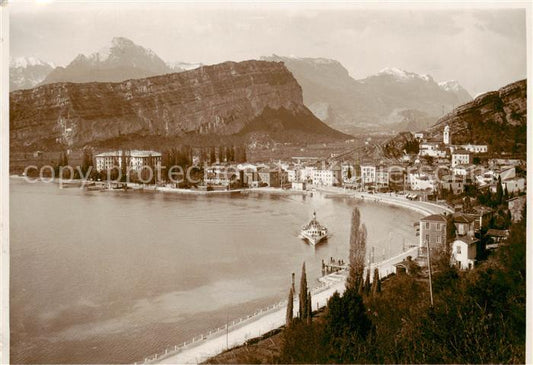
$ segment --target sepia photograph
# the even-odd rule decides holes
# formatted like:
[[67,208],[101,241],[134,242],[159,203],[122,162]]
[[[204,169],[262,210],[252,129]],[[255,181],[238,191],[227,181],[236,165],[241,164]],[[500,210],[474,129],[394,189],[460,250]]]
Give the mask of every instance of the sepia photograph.
[[519,364],[532,363],[526,308],[526,264],[533,251],[527,249],[528,73],[531,60],[531,2],[239,1],[132,1],[2,0],[0,4],[2,96],[0,214],[2,304],[0,363],[25,364]]

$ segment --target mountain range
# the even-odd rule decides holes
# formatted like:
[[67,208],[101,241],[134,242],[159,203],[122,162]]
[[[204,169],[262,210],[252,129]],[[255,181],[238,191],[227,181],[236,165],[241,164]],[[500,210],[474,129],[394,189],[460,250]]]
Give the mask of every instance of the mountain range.
[[[260,58],[266,61],[283,62],[303,89],[303,102],[317,117],[331,127],[350,134],[369,131],[413,131],[425,129],[436,122],[438,118],[455,107],[472,100],[468,92],[456,81],[436,82],[430,75],[422,75],[393,68],[387,68],[374,75],[358,80],[352,78],[346,68],[338,61],[322,58],[305,58],[273,56]],[[80,54],[65,67],[56,67],[43,61],[33,59],[14,61],[10,69],[10,90],[23,89],[60,82],[121,82],[127,80],[144,78],[196,69],[203,64],[189,64],[181,62],[167,63],[151,50],[136,44],[130,40],[122,37],[114,37],[109,45],[89,55]]]
[[352,78],[346,68],[338,61],[321,58],[307,58],[285,57],[275,55],[261,58],[264,60],[283,62],[302,86],[304,93],[304,103],[322,120],[334,128],[350,133],[356,133],[362,130],[409,130],[413,131],[427,128],[446,112],[451,111],[454,107],[472,100],[470,95],[457,81],[437,82],[429,75],[422,75],[393,68],[387,68],[374,75],[358,80]]
[[10,74],[9,86],[10,90],[26,89],[31,88],[44,81],[45,79],[55,67],[53,64],[34,57],[21,57],[17,58],[14,58],[10,60],[9,70]]
[[[32,58],[13,59],[10,65],[10,90],[26,89],[41,85],[59,82],[120,82],[130,79],[134,79],[190,70],[200,67],[202,63],[187,63],[181,62],[167,63],[151,50],[143,47],[124,37],[116,37],[111,40],[110,44],[95,52],[88,55],[80,54],[65,67],[56,67],[52,64]],[[35,70],[39,71],[38,75]]]
[[44,85],[30,89],[10,92],[10,142],[13,149],[35,148],[53,150],[99,144],[112,140],[116,146],[126,142],[139,146],[152,137],[160,147],[164,140],[176,143],[180,138],[200,144],[216,144],[226,137],[248,143],[266,139],[282,142],[310,143],[342,140],[352,138],[331,128],[315,117],[303,103],[301,88],[293,76],[282,63],[261,61],[247,61],[239,63],[227,62],[211,66],[203,66],[193,70],[113,83],[109,82],[76,83],[62,82]]

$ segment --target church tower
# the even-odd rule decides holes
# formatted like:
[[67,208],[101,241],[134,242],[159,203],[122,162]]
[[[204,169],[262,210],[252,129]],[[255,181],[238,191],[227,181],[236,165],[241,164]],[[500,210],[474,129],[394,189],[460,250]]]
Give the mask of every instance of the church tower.
[[448,125],[446,125],[444,129],[443,136],[443,142],[445,145],[449,145],[451,144],[451,140],[450,129]]

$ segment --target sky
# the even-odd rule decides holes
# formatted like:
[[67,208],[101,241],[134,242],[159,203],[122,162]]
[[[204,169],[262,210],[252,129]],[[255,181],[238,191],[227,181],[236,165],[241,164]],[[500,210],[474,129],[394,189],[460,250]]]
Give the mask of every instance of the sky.
[[31,56],[65,66],[80,53],[89,54],[103,48],[116,36],[125,37],[144,47],[151,49],[167,62],[197,62],[213,64],[230,60],[238,61],[272,55],[304,57],[320,57],[338,60],[354,78],[359,79],[376,73],[386,67],[396,67],[407,71],[430,75],[437,81],[456,80],[474,96],[480,93],[497,89],[511,82],[527,77],[526,10],[518,8],[489,7],[476,4],[467,7],[457,3],[447,6],[386,3],[382,5],[336,3],[328,6],[315,3],[235,3],[231,4],[209,3],[151,3],[147,4],[127,2],[69,3],[42,0],[30,3],[14,1],[9,3],[10,19],[10,53],[12,57]]

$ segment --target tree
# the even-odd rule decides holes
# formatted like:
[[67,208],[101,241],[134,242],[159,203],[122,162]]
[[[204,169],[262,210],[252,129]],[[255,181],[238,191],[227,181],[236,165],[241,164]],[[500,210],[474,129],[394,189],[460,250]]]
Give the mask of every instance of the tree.
[[467,195],[464,199],[463,206],[463,211],[466,212],[470,212],[472,210],[472,206],[470,197],[468,196]]
[[346,290],[341,298],[336,292],[328,302],[328,306],[324,331],[324,342],[328,344],[328,363],[351,363],[374,362],[365,360],[364,356],[367,345],[366,340],[373,328],[372,322],[368,317],[362,298],[355,289],[351,288]]
[[500,175],[498,178],[496,194],[496,205],[498,205],[502,204],[503,196],[503,191],[501,177]]
[[312,320],[312,300],[310,290],[307,294],[307,298],[306,302],[307,306],[306,315],[307,324],[311,324]]
[[348,181],[349,180],[353,177],[352,176],[351,166],[348,166],[347,173],[346,178],[347,176]]
[[352,217],[350,239],[349,266],[349,273],[346,284],[347,288],[358,288],[362,287],[365,264],[366,250],[366,238],[367,234],[366,227],[360,223],[360,213],[357,207],[355,207],[352,213]]
[[303,320],[307,318],[307,312],[308,308],[307,301],[308,298],[307,293],[307,283],[306,274],[305,263],[304,261],[302,268],[301,278],[300,282],[299,305],[299,318]]
[[294,295],[292,287],[291,287],[289,291],[288,302],[287,306],[286,319],[286,327],[289,327],[291,324],[293,320],[293,307]]
[[88,148],[84,148],[83,151],[82,163],[80,167],[82,173],[85,177],[89,169],[93,169],[93,158],[92,151]]
[[371,288],[370,279],[370,269],[367,269],[366,272],[366,276],[364,284],[364,294],[369,296]]
[[376,267],[374,270],[374,274],[373,278],[372,287],[371,291],[373,295],[378,294],[381,292],[381,280],[379,276],[379,269]]
[[210,164],[214,164],[216,161],[216,151],[215,147],[211,147],[209,153],[209,160]]

